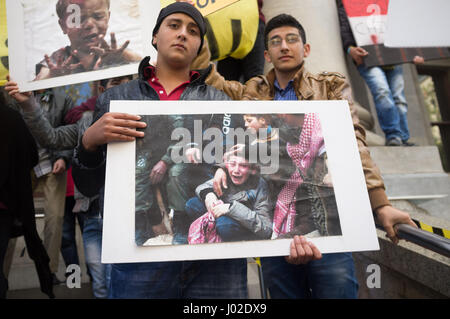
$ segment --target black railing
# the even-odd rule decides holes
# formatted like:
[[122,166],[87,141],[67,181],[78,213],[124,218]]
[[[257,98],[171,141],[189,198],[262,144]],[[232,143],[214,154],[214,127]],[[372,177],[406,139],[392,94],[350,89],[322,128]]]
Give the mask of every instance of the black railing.
[[450,240],[444,237],[434,234],[430,232],[419,229],[406,224],[400,224],[395,226],[397,235],[398,238],[403,239],[416,244],[420,246],[447,257],[450,257]]
[[[395,226],[397,238],[405,240],[442,255],[450,258],[450,240],[446,238],[418,228],[416,228],[406,224],[399,224]],[[261,295],[262,299],[267,299],[267,292],[264,284],[261,265],[259,263],[258,268],[258,273],[260,285]],[[376,225],[377,228],[384,231],[384,229],[382,226]]]

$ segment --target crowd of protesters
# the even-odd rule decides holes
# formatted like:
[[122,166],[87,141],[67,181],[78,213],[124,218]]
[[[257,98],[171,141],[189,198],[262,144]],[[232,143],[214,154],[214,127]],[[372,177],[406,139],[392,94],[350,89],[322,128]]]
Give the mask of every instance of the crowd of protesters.
[[[242,100],[313,100],[346,99],[349,103],[372,210],[393,242],[398,242],[393,226],[398,223],[414,224],[407,213],[392,207],[387,198],[380,172],[369,155],[364,130],[357,117],[349,84],[342,75],[332,72],[311,75],[303,63],[311,51],[305,30],[299,21],[287,14],[280,14],[266,22],[261,12],[263,1],[258,1],[260,23],[254,48],[247,58],[222,60],[218,67],[210,59],[206,22],[201,13],[188,1],[177,1],[161,10],[152,33],[152,44],[158,51],[157,61],[151,66],[149,57],[143,58],[135,75],[101,80],[90,99],[78,106],[59,87],[35,92],[22,92],[14,79],[8,79],[0,104],[2,139],[2,152],[0,186],[0,261],[2,266],[9,238],[24,234],[30,256],[36,263],[43,291],[53,298],[52,286],[62,281],[56,276],[60,251],[66,265],[79,264],[75,235],[76,218],[82,231],[86,264],[96,298],[247,298],[247,260],[242,258],[192,261],[102,264],[101,257],[106,157],[106,145],[111,142],[136,141],[140,146],[136,153],[136,200],[136,244],[141,245],[160,232],[161,215],[157,203],[159,192],[172,213],[172,244],[193,244],[213,242],[284,238],[292,238],[290,256],[261,258],[264,280],[272,298],[357,298],[358,285],[351,253],[322,254],[305,236],[341,235],[332,185],[327,167],[327,155],[320,122],[314,114],[232,114],[207,114],[142,118],[131,114],[109,112],[110,100],[192,100],[215,101]],[[242,128],[251,133],[254,139],[245,144],[224,143],[225,154],[222,163],[200,163],[201,153],[199,145],[190,145],[185,152],[186,162],[175,163],[170,155],[175,146],[170,136],[173,128],[182,127],[192,130],[200,119],[203,131],[209,128]],[[68,47],[44,59],[37,75],[41,77],[81,70],[86,66],[104,66],[108,61],[122,58],[133,61],[137,58],[122,45],[100,53],[95,40],[82,44],[73,30],[68,33],[76,54]],[[250,153],[275,140],[279,146],[280,170],[273,174],[262,174],[260,165],[250,161]],[[42,243],[35,229],[32,193],[39,190],[45,198],[45,225]],[[77,1],[87,13],[93,5],[108,11],[110,1],[104,0]],[[7,277],[0,270],[1,298],[6,297]],[[273,64],[273,69],[263,76],[264,61]],[[58,7],[61,12],[70,1],[58,0]],[[82,55],[93,48],[98,55]],[[93,26],[105,33],[108,26]],[[242,72],[231,72],[231,65]],[[16,233],[17,224],[23,229]]]

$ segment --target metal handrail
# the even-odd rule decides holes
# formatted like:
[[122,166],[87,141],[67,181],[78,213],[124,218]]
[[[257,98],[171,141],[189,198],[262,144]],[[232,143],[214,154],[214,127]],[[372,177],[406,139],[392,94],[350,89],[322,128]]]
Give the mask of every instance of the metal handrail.
[[[450,257],[450,240],[444,237],[411,226],[406,224],[396,224],[395,228],[398,239],[403,239],[416,244],[422,247],[447,257]],[[381,230],[385,229],[377,224],[377,228]]]
[[420,246],[450,258],[450,240],[446,238],[411,226],[406,224],[400,224],[395,227],[397,232],[397,236],[402,239],[412,242]]
[[[396,234],[399,239],[403,239],[416,244],[422,247],[447,257],[450,257],[450,240],[446,238],[411,226],[407,224],[398,224],[394,226]],[[259,278],[261,295],[262,299],[268,299],[266,288],[264,285],[263,275],[262,273],[263,271],[261,265],[258,265],[258,274]],[[377,228],[384,231],[384,229],[381,225],[376,225]]]

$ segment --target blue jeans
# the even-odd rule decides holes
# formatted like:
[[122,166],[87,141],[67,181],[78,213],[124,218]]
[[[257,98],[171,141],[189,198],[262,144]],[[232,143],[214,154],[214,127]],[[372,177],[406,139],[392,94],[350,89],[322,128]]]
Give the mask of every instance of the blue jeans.
[[186,202],[185,210],[191,222],[196,220],[198,218],[205,214],[207,210],[205,204],[197,197],[193,197]]
[[354,263],[351,253],[337,253],[333,254],[323,254],[322,259],[318,260],[312,261],[304,265],[293,265],[286,262],[284,257],[273,257],[261,258],[262,269],[265,285],[269,290],[271,298],[276,299],[328,299],[357,298],[358,284],[355,275]]
[[404,92],[404,79],[401,65],[397,65],[392,69],[383,69],[377,66],[368,68],[361,64],[357,69],[366,82],[370,90],[373,97],[380,125],[386,137],[386,140],[397,137],[405,142],[410,138],[407,119],[407,103]]
[[83,233],[83,239],[86,263],[92,278],[92,287],[95,298],[107,298],[110,279],[110,273],[111,265],[101,263],[102,232],[103,222],[102,216],[100,214],[97,209],[90,209],[85,218]]
[[76,264],[79,265],[79,260],[76,243],[76,221],[77,219],[82,233],[83,231],[85,213],[73,213],[72,211],[75,204],[74,196],[69,196],[71,197],[66,197],[64,218],[63,225],[62,239],[61,246],[61,253],[63,257],[66,267],[72,264]]
[[248,298],[247,283],[247,264],[246,259],[225,259],[223,260],[183,261],[169,262],[160,262],[117,264],[112,264],[111,275],[111,283],[109,293],[109,298],[170,299],[204,299],[208,298],[217,299],[241,299]]
[[[253,240],[257,240],[258,238],[256,235],[244,227],[236,220],[227,216],[220,216],[216,221],[216,228],[217,232],[223,241],[227,242],[236,241]],[[193,221],[204,214],[207,210],[203,202],[197,197],[193,197],[187,201],[185,209],[190,219]]]

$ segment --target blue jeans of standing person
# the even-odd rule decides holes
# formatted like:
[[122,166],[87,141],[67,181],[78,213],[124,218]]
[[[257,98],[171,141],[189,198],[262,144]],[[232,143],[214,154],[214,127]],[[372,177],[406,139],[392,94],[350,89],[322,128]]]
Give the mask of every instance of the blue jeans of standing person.
[[97,208],[98,205],[91,205],[84,222],[83,238],[85,257],[88,268],[92,278],[92,285],[93,293],[96,298],[107,298],[110,279],[110,274],[111,266],[108,264],[102,264],[101,261],[102,233],[103,223],[103,219]]
[[401,64],[392,68],[372,67],[367,67],[361,64],[357,69],[366,82],[370,90],[374,100],[379,122],[387,140],[394,138],[399,138],[404,144],[410,137],[408,126],[407,117],[407,103],[404,92],[404,80]]
[[65,204],[65,211],[63,225],[62,240],[61,247],[61,251],[66,267],[72,264],[76,264],[79,265],[79,258],[77,250],[76,239],[76,219],[80,227],[81,232],[83,232],[84,222],[84,213],[73,213],[72,211],[75,204],[74,196],[67,196]]
[[[223,241],[228,242],[233,241],[256,240],[258,239],[257,236],[246,228],[242,226],[239,222],[232,218],[225,216],[220,216],[216,221],[216,228],[217,232]],[[203,202],[197,197],[194,197],[187,201],[185,209],[187,214],[192,222],[199,217],[206,213],[207,209]]]
[[109,293],[109,298],[170,299],[242,299],[248,298],[247,281],[247,259],[224,259],[221,260],[183,261],[116,264],[112,264],[111,275],[111,283]]
[[278,299],[357,299],[358,285],[355,275],[354,262],[351,253],[335,253],[333,254],[323,254],[321,259],[310,262],[304,265],[295,265],[287,263],[284,257],[273,257],[261,258],[262,269],[265,285],[269,290],[271,298]]

